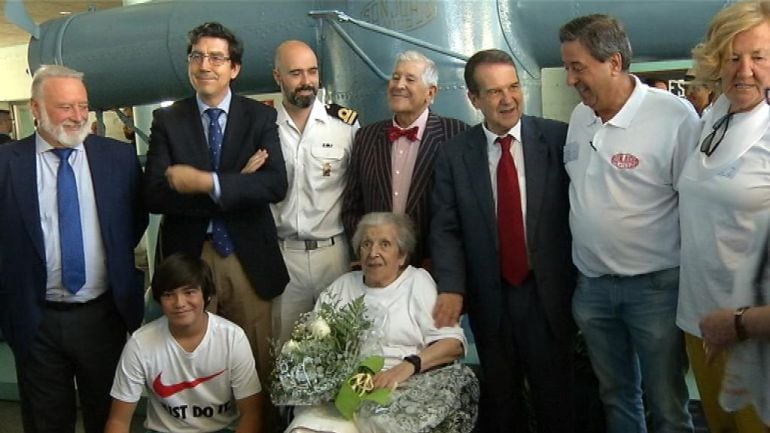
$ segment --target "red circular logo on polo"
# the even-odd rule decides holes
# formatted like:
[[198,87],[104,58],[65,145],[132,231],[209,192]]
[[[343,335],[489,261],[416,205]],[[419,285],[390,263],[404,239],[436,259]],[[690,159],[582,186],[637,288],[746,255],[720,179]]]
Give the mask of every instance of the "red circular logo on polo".
[[615,166],[620,169],[632,169],[636,168],[639,164],[639,159],[635,156],[631,154],[627,153],[618,153],[613,155],[611,159],[611,163]]

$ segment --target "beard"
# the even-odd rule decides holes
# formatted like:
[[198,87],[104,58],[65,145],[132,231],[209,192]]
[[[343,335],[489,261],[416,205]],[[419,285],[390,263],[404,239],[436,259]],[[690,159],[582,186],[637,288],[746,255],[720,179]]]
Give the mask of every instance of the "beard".
[[[291,104],[296,106],[300,108],[306,108],[310,106],[314,101],[316,97],[318,90],[315,86],[311,85],[304,85],[296,88],[288,95],[288,99]],[[307,90],[312,91],[312,95],[300,95],[297,93]]]
[[[83,142],[89,133],[86,120],[78,123],[69,121],[65,121],[59,124],[53,124],[44,106],[41,106],[39,124],[37,126],[51,136],[61,144],[66,147],[73,148]],[[74,126],[78,126],[77,130],[70,132],[64,129],[65,126],[69,127]]]

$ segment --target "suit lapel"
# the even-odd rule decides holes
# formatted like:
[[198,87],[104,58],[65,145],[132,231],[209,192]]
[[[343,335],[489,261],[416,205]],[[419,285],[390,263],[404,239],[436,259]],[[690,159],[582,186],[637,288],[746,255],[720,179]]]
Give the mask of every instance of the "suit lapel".
[[[182,101],[177,114],[179,116],[176,123],[185,129],[184,133],[187,138],[187,144],[185,151],[190,153],[183,158],[194,166],[206,170],[211,170],[212,168],[209,148],[204,130],[200,112],[197,103],[196,98],[192,97]],[[223,141],[223,145],[226,139]]]
[[391,156],[392,148],[392,144],[388,139],[388,128],[392,122],[384,121],[381,126],[381,130],[377,132],[373,140],[374,150],[374,160],[379,162],[374,164],[376,184],[380,185],[380,189],[382,193],[381,199],[384,204],[386,209],[392,209],[392,196],[393,192],[392,185],[392,161]]
[[431,166],[431,159],[436,152],[435,148],[441,140],[441,122],[433,113],[429,113],[422,136],[417,151],[417,157],[414,162],[414,168],[412,172],[412,178],[409,182],[409,195],[406,199],[406,213],[410,216],[418,204],[426,185],[426,176],[431,176],[430,170]]
[[112,157],[105,147],[100,145],[94,137],[90,136],[85,140],[84,144],[93,186],[97,212],[102,238],[106,248],[109,248],[111,237],[108,235],[111,231],[109,216],[112,208],[105,204],[113,202],[108,199],[113,190],[112,188],[113,184],[111,173],[113,173],[118,169],[114,165]]
[[548,146],[543,140],[542,134],[531,118],[524,116],[522,120],[522,141],[525,164],[526,192],[527,201],[526,222],[527,239],[533,242],[537,223],[540,219],[539,211],[541,206],[545,190],[545,186],[548,175]]
[[14,192],[17,199],[18,208],[29,236],[32,240],[35,250],[42,261],[46,262],[43,236],[40,219],[40,213],[37,189],[35,135],[24,139],[24,144],[16,154],[16,159],[10,166]]
[[220,169],[231,169],[235,168],[238,160],[239,153],[244,147],[237,144],[243,141],[241,139],[245,134],[245,127],[249,124],[243,104],[237,95],[232,94],[232,97],[227,120],[226,128],[224,133],[220,161]]
[[440,143],[445,141],[444,132],[439,118],[431,112],[426,122],[426,127],[418,147],[418,151],[410,183],[409,191],[405,210],[407,214],[412,215],[420,204],[420,199],[423,195],[432,178],[432,160]]
[[466,186],[473,191],[476,197],[479,208],[485,221],[484,226],[492,230],[491,234],[497,245],[497,222],[489,170],[488,155],[486,145],[486,139],[481,124],[474,126],[468,136],[468,141],[464,144],[468,147],[464,153],[464,159],[470,184]]

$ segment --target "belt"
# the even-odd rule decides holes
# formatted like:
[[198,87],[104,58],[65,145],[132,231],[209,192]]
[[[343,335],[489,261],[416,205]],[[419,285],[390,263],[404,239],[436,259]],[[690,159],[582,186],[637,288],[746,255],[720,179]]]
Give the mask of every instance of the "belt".
[[68,311],[80,308],[85,306],[92,305],[96,303],[107,299],[110,292],[108,291],[93,299],[83,302],[68,302],[44,301],[45,308],[46,308],[58,311]]
[[318,240],[301,240],[281,239],[280,241],[285,249],[296,250],[301,250],[310,251],[318,249],[335,245],[335,237],[326,239]]

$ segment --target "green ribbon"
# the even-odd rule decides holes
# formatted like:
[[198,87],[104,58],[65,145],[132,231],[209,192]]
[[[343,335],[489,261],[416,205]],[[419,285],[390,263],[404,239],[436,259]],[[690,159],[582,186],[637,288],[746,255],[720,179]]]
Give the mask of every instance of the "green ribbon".
[[373,383],[373,378],[376,373],[382,370],[384,363],[384,358],[380,356],[373,356],[363,360],[357,367],[353,375],[344,382],[339,391],[335,400],[335,405],[339,411],[346,419],[351,420],[354,414],[365,400],[370,400],[375,402],[380,405],[387,405],[391,397],[391,390],[379,388],[375,389]]

